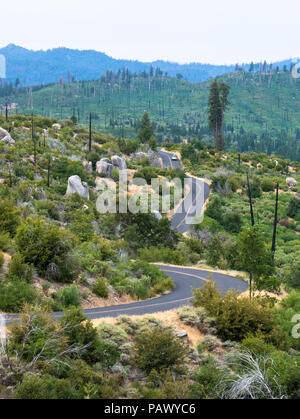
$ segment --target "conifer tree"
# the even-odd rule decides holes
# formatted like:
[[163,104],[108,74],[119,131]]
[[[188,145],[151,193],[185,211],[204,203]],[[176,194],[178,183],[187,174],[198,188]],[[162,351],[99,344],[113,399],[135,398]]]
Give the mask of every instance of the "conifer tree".
[[228,97],[230,88],[228,84],[223,82],[221,82],[219,86],[220,101],[221,109],[221,150],[224,151],[224,120],[226,109],[227,109],[229,104]]
[[151,140],[149,139],[154,136],[154,134],[151,122],[149,116],[147,112],[145,112],[142,118],[141,123],[140,129],[138,133],[138,138],[141,142],[142,143],[147,143]]
[[209,129],[215,133],[215,147],[217,150],[219,145],[218,142],[219,129],[221,122],[222,118],[222,114],[220,96],[219,88],[218,83],[216,79],[213,79],[215,80],[211,83],[209,97],[209,107],[208,111],[209,117]]

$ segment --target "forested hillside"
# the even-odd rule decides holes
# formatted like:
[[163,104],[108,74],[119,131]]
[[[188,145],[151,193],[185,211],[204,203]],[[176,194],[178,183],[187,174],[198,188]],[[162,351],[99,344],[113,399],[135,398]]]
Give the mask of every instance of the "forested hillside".
[[[124,69],[115,73],[109,72],[98,80],[66,83],[62,81],[58,84],[16,89],[11,86],[3,85],[0,93],[3,106],[5,101],[17,103],[17,108],[8,111],[12,114],[16,112],[32,113],[63,119],[70,118],[73,114],[79,124],[87,124],[91,112],[94,127],[115,136],[135,138],[139,127],[139,120],[146,110],[151,117],[158,141],[180,142],[183,138],[197,138],[209,143],[211,134],[208,129],[207,108],[210,81],[196,84],[177,78],[166,77],[159,69],[137,75]],[[291,77],[291,73],[287,71],[273,71],[254,73],[238,71],[218,78],[230,84],[230,105],[225,117],[225,144],[227,150],[244,152],[253,151],[280,154],[299,161],[300,117],[300,81]]]

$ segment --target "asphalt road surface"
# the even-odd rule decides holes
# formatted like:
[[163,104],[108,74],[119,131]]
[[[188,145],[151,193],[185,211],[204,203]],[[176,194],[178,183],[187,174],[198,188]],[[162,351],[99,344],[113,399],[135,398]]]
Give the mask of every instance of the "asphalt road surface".
[[[109,317],[117,317],[121,315],[126,315],[130,316],[135,315],[151,314],[157,312],[167,311],[171,309],[175,309],[185,305],[191,304],[193,297],[193,289],[201,287],[209,280],[216,282],[218,289],[225,293],[231,288],[245,292],[248,287],[247,283],[240,279],[223,274],[192,268],[179,267],[160,264],[159,267],[169,276],[174,280],[175,286],[174,290],[170,293],[153,299],[127,304],[84,310],[88,318],[95,319]],[[13,316],[6,316],[7,324],[10,324],[13,320],[18,319],[17,315]],[[64,313],[55,313],[56,318],[59,319]]]
[[[180,206],[176,208],[175,213],[172,217],[172,223],[171,225],[173,229],[177,229],[179,233],[184,233],[188,232],[195,216],[200,216],[205,202],[209,196],[210,190],[209,186],[201,180],[192,177],[188,177],[189,181],[189,192],[186,194],[185,199]],[[179,160],[172,160],[173,153],[164,152],[160,150],[159,155],[162,160],[164,166],[167,167],[177,168],[181,169],[181,164]]]

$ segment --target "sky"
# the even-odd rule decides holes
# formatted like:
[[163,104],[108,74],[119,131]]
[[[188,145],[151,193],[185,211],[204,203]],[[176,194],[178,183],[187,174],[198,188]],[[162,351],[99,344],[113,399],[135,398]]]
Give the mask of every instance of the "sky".
[[142,61],[152,61],[160,59],[183,63],[196,62],[219,64],[231,64],[266,60],[271,62],[300,56],[299,30],[300,0],[121,0],[10,0],[1,6],[1,25],[0,48],[10,43],[36,50],[63,46],[76,49],[92,49],[106,53],[115,58],[136,59]]

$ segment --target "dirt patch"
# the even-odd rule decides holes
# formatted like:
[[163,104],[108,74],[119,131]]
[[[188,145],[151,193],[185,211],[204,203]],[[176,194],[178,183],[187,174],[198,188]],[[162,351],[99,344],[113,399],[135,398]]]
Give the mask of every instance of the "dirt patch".
[[[286,193],[294,195],[298,194],[295,192],[290,190],[286,191],[281,189],[279,189],[279,194]],[[276,191],[277,190],[273,191],[276,192]]]

